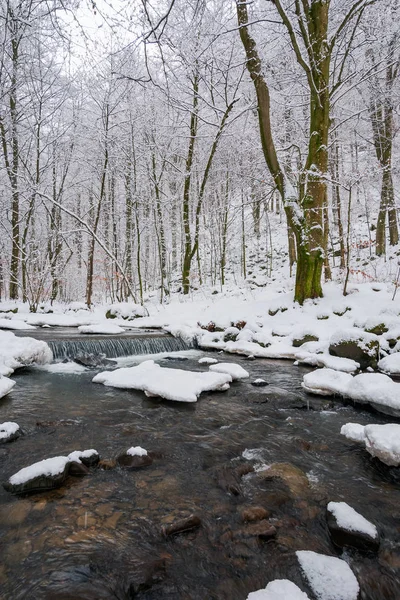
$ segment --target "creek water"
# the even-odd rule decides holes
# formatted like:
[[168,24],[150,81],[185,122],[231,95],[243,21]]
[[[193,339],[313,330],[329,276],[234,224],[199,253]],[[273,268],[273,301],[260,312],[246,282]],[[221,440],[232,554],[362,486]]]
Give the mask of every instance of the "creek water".
[[[233,383],[227,392],[202,394],[196,404],[181,404],[146,398],[143,393],[105,387],[91,383],[96,370],[75,374],[57,374],[34,368],[21,369],[13,377],[18,383],[9,395],[0,400],[0,421],[17,421],[26,433],[14,442],[0,446],[0,469],[2,482],[22,467],[49,457],[94,447],[104,459],[114,458],[131,446],[139,445],[154,453],[154,464],[138,471],[93,469],[87,478],[69,478],[61,489],[17,498],[0,489],[0,598],[5,600],[42,599],[244,600],[248,594],[276,578],[289,578],[313,598],[301,575],[294,551],[309,550],[346,558],[360,582],[362,600],[395,600],[400,598],[400,489],[396,469],[385,469],[362,448],[339,435],[344,422],[383,423],[389,419],[334,401],[307,396],[300,387],[306,368],[293,366],[287,361],[253,360],[224,356],[221,360],[239,363],[250,372],[249,380]],[[344,553],[332,545],[325,521],[326,504],[330,501],[345,501],[378,526],[382,539],[378,554],[365,555],[349,550]],[[277,538],[263,541],[257,536],[254,523],[243,523],[242,510],[256,506],[264,507],[277,531]],[[166,538],[162,530],[166,525],[193,513],[203,521],[199,529]],[[197,363],[203,353],[191,351],[185,361],[162,360],[162,366],[203,371],[208,367]],[[263,467],[282,462],[283,478],[266,479]],[[250,384],[260,376],[271,385],[260,389]],[[255,471],[244,474],[248,465],[255,465]],[[281,392],[271,391],[271,386],[279,387]]]

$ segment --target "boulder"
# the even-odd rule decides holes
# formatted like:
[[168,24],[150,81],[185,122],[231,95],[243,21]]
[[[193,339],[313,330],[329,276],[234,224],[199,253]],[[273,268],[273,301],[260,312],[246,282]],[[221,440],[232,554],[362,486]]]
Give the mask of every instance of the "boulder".
[[310,342],[319,341],[319,339],[317,336],[310,334],[304,334],[306,335],[300,337],[292,339],[292,345],[295,347],[299,347],[305,343]]
[[85,367],[92,368],[111,366],[117,365],[116,361],[108,359],[105,354],[80,353],[74,357],[73,361]]
[[351,359],[360,364],[360,368],[364,370],[369,367],[376,368],[379,358],[379,340],[377,336],[373,334],[367,333],[356,328],[346,330],[338,331],[331,337],[329,347],[329,353],[334,356]]

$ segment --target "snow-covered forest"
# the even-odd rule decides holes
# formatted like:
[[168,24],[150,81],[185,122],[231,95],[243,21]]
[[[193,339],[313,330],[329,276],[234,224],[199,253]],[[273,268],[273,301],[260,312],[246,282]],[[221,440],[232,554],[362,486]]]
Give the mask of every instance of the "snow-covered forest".
[[262,286],[277,277],[288,278],[299,269],[297,299],[321,295],[320,280],[392,281],[396,278],[398,171],[399,41],[397,0],[363,1],[234,3],[230,0],[99,3],[74,0],[5,0],[1,4],[0,130],[1,242],[0,298],[26,300],[34,311],[41,302],[85,300],[89,306],[98,301],[146,300],[150,295],[164,302],[170,294],[232,284]]
[[400,0],[0,0],[0,600],[395,600],[399,597],[400,413],[400,247],[399,238]]

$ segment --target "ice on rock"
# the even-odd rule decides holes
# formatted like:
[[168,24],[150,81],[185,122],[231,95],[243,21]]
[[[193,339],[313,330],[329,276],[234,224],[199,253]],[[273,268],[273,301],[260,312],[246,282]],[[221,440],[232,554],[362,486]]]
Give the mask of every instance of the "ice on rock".
[[1,398],[9,393],[16,383],[16,382],[0,375],[0,398]]
[[326,509],[334,516],[339,527],[349,531],[361,533],[369,536],[375,540],[378,536],[378,532],[376,526],[361,515],[345,502],[329,502]]
[[102,383],[108,386],[125,389],[135,389],[144,391],[147,396],[159,396],[168,400],[183,402],[196,402],[201,392],[214,390],[223,391],[229,388],[229,384],[233,379],[228,373],[217,373],[209,372],[201,373],[176,369],[164,368],[149,359],[134,367],[118,369],[112,372],[102,372],[95,376],[92,381],[96,383]]
[[232,377],[232,380],[237,380],[244,379],[249,377],[249,373],[243,368],[240,365],[232,363],[217,363],[219,364],[212,365],[208,368],[211,372],[228,374]]
[[251,593],[247,596],[247,600],[309,600],[307,594],[302,591],[293,582],[283,579],[281,580],[274,580],[267,585],[265,589],[261,589]]
[[365,442],[365,426],[361,425],[357,423],[348,423],[343,425],[340,432],[343,435],[348,439],[355,442]]
[[99,334],[112,335],[122,333],[125,331],[124,328],[114,324],[105,322],[107,323],[102,323],[98,324],[83,326],[79,326],[78,329],[81,334]]
[[348,387],[353,378],[350,374],[326,368],[322,368],[307,374],[303,378],[302,387],[308,392],[323,395],[332,395],[336,394],[341,395],[345,395]]
[[357,600],[360,588],[357,580],[353,572],[345,561],[335,557],[319,554],[312,551],[297,551],[296,554],[303,572],[309,584],[318,600]]

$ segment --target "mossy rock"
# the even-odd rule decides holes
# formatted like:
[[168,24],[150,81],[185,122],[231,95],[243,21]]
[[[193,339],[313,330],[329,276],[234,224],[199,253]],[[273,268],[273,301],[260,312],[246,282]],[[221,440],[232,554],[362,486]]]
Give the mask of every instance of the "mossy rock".
[[348,340],[329,345],[329,353],[334,356],[351,359],[359,363],[362,370],[366,369],[370,367],[376,370],[379,359],[379,340],[372,340],[368,341],[364,340],[360,337],[359,339]]
[[346,312],[351,311],[351,308],[349,307],[344,307],[346,308],[342,309],[333,310],[333,314],[334,314],[338,316],[343,316]]
[[18,312],[18,307],[17,307],[13,309],[4,309],[6,310],[0,309],[0,313],[12,313],[17,314]]
[[322,314],[324,315],[319,315],[317,316],[317,320],[327,320],[329,319],[329,315],[328,315]]
[[106,318],[109,319],[115,319],[116,317],[116,315],[115,314],[110,311],[112,310],[107,310],[106,314]]
[[292,340],[292,345],[295,347],[299,347],[305,343],[309,342],[318,341],[320,341],[318,337],[311,334],[307,334],[300,338],[296,338]]
[[371,333],[377,335],[382,335],[382,334],[387,332],[388,331],[388,327],[383,323],[380,323],[375,326],[364,330],[368,333]]

